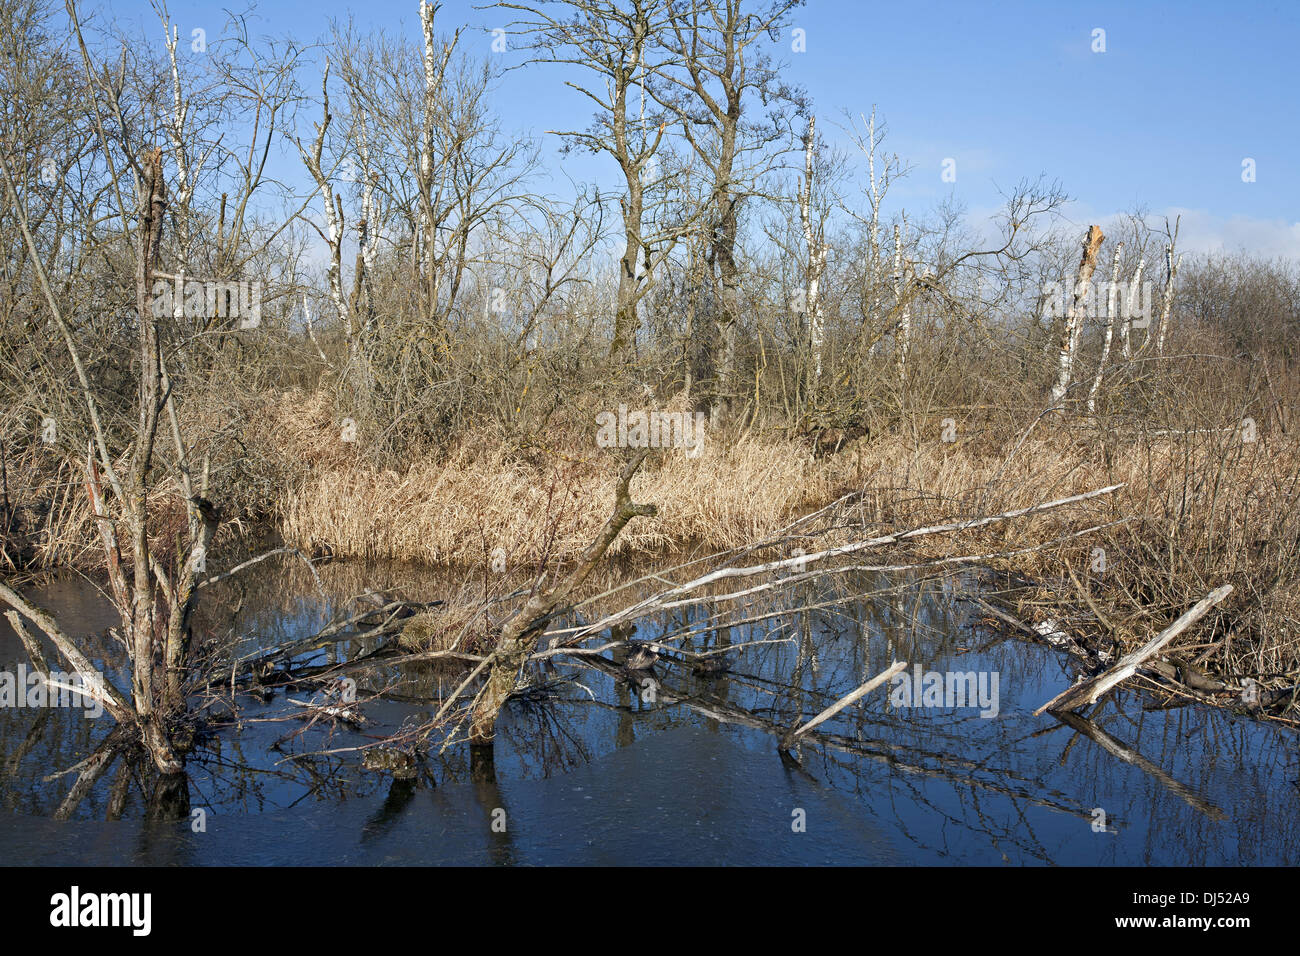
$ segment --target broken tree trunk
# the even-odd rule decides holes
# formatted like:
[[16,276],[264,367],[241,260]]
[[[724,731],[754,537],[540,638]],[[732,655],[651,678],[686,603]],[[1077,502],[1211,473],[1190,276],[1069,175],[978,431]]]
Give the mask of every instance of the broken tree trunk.
[[1082,255],[1064,322],[1058,361],[1058,376],[1051,393],[1052,404],[1057,405],[1063,400],[1071,384],[1083,319],[1084,306],[1088,296],[1088,287],[1096,265],[1097,254],[1104,237],[1099,225],[1091,225],[1083,245]]
[[815,116],[810,116],[805,141],[805,171],[798,197],[801,223],[807,252],[807,263],[805,281],[805,306],[807,317],[811,361],[808,372],[809,400],[816,405],[823,369],[824,327],[825,319],[820,290],[827,255],[823,223],[814,222],[812,204],[815,144]]
[[1101,674],[1076,684],[1037,709],[1034,715],[1039,715],[1046,711],[1060,712],[1071,711],[1094,703],[1124,680],[1133,675],[1141,665],[1200,619],[1212,608],[1234,591],[1232,585],[1225,585],[1214,590],[1146,644],[1124,657],[1114,666]]
[[1108,290],[1106,323],[1102,350],[1097,369],[1087,400],[1087,411],[1089,415],[1095,414],[1096,398],[1102,383],[1112,344],[1118,306],[1119,272],[1124,243],[1120,242],[1114,251],[1111,280]]
[[632,503],[629,488],[631,480],[649,452],[643,449],[629,460],[619,477],[616,490],[614,511],[597,537],[582,554],[577,565],[564,581],[548,589],[539,585],[520,612],[504,626],[496,649],[484,663],[488,672],[487,682],[473,705],[470,734],[471,744],[475,746],[489,745],[495,733],[495,723],[504,704],[515,689],[517,677],[533,651],[551,616],[569,601],[570,596],[586,579],[626,525],[635,517],[657,515],[656,506]]

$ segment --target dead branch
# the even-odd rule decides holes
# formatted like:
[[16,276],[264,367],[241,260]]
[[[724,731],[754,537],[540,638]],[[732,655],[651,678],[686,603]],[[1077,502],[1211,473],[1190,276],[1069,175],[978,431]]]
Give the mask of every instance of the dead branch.
[[1225,585],[1214,590],[1146,644],[1122,658],[1117,664],[1100,675],[1085,680],[1073,686],[1038,708],[1034,715],[1039,715],[1046,711],[1060,712],[1069,711],[1094,703],[1116,686],[1135,673],[1144,662],[1203,617],[1209,610],[1233,593],[1232,585]]
[[851,705],[907,667],[907,661],[896,661],[891,666],[833,704],[809,721],[792,730],[781,739],[780,749],[787,752],[798,738],[832,717],[845,708]]

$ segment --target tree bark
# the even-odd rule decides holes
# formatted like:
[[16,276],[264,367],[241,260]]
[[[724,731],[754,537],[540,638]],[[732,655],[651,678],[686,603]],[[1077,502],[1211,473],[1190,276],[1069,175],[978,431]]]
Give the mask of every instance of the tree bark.
[[488,678],[474,705],[471,720],[470,743],[479,747],[489,745],[494,736],[496,723],[503,706],[515,689],[517,677],[535,648],[539,637],[555,611],[568,603],[570,597],[585,580],[626,525],[635,517],[657,515],[656,506],[632,503],[629,487],[632,478],[649,453],[642,449],[626,464],[618,480],[614,510],[598,536],[585,550],[573,571],[559,584],[550,588],[538,586],[521,611],[503,629],[496,649],[489,657]]
[[176,773],[182,769],[156,708],[154,682],[155,620],[155,588],[148,537],[147,485],[162,405],[160,355],[157,318],[153,313],[153,273],[160,246],[166,207],[166,187],[162,170],[161,149],[155,148],[143,156],[137,248],[137,305],[140,372],[138,419],[135,450],[128,476],[126,510],[132,545],[133,576],[132,671],[133,704],[147,749],[159,772]]
[[1063,400],[1071,384],[1083,319],[1084,304],[1087,296],[1089,283],[1095,270],[1097,253],[1104,237],[1099,225],[1091,225],[1083,245],[1082,255],[1065,320],[1063,324],[1058,363],[1058,376],[1051,393],[1051,403],[1056,406]]
[[1114,254],[1110,286],[1108,290],[1106,323],[1102,350],[1096,374],[1090,390],[1087,402],[1088,415],[1094,414],[1096,398],[1102,382],[1112,343],[1118,306],[1120,261],[1124,246],[1122,242],[1117,245]]

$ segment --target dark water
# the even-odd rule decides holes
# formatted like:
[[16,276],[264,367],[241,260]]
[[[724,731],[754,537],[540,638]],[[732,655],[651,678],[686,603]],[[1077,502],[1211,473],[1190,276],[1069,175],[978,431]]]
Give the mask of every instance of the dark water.
[[[654,695],[602,671],[562,664],[540,675],[548,690],[511,704],[499,726],[494,772],[485,772],[460,745],[425,756],[414,781],[363,768],[355,747],[434,713],[434,693],[454,687],[460,676],[412,667],[359,677],[359,696],[397,680],[396,699],[366,703],[367,729],[320,725],[284,740],[303,726],[281,693],[265,704],[241,695],[244,724],[202,742],[190,761],[190,803],[204,823],[145,821],[142,786],[125,763],[110,769],[65,821],[53,819],[76,774],[43,780],[76,764],[112,727],[70,709],[0,708],[0,859],[9,863],[293,864],[766,864],[1294,864],[1300,860],[1300,763],[1295,734],[1222,711],[1191,707],[1151,710],[1152,698],[1135,692],[1118,693],[1090,725],[1070,726],[1032,711],[1072,681],[1070,666],[1053,651],[979,628],[972,607],[953,597],[952,583],[843,576],[838,592],[798,590],[751,604],[742,613],[765,619],[720,631],[684,609],[641,624],[637,639],[693,630],[680,646],[699,651],[729,642],[780,641],[734,650],[728,674],[706,679],[674,665],[656,665]],[[326,574],[327,602],[298,573],[268,566],[251,581],[222,593],[202,621],[203,631],[246,650],[314,632],[361,581],[401,584],[411,598],[445,595],[447,583],[411,572],[354,568]],[[898,659],[931,671],[998,675],[997,715],[983,718],[976,707],[897,707],[888,684],[821,726],[827,735],[782,760],[771,732],[810,717]],[[64,579],[31,591],[94,648],[95,661],[113,660],[111,611],[82,579]],[[24,652],[7,628],[0,636],[0,671],[14,671]],[[372,647],[345,641],[314,653],[317,660],[348,660]],[[106,820],[118,794],[121,819]],[[857,592],[888,592],[844,601]]]

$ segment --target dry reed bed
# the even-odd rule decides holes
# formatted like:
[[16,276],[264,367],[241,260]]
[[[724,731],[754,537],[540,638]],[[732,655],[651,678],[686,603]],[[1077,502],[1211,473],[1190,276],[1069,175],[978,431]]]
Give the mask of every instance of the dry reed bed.
[[[1168,522],[1172,533],[1192,536],[1213,529],[1225,546],[1241,552],[1250,544],[1251,527],[1268,532],[1263,512],[1292,500],[1296,490],[1286,477],[1287,461],[1295,458],[1295,442],[1228,446],[1140,436],[1111,450],[1108,462],[1101,444],[1070,430],[1044,431],[1017,446],[1013,438],[997,445],[909,441],[892,435],[817,459],[803,441],[750,437],[728,446],[710,441],[696,458],[671,448],[654,457],[633,483],[634,498],[658,505],[659,518],[633,522],[616,545],[615,553],[655,552],[688,542],[718,549],[740,547],[773,534],[797,517],[851,490],[864,493],[854,516],[864,525],[886,529],[1003,511],[1122,482],[1125,490],[1088,508],[1048,514],[982,532],[989,545],[1050,533],[1087,516],[1102,521],[1123,517]],[[261,434],[299,464],[280,501],[279,526],[286,539],[301,546],[326,545],[340,556],[440,564],[478,564],[501,547],[512,567],[547,556],[571,557],[586,545],[608,513],[618,458],[569,431],[548,444],[554,454],[529,457],[476,437],[463,438],[447,451],[413,460],[402,473],[367,463],[362,444],[341,442],[321,400],[293,396]]]
[[[1099,501],[957,535],[922,538],[907,552],[879,556],[886,561],[1027,549],[1097,524],[1124,520],[1117,527],[989,562],[1046,584],[1060,611],[1072,609],[1082,629],[1126,646],[1143,639],[1213,587],[1232,581],[1240,595],[1194,638],[1202,643],[1232,634],[1224,654],[1224,671],[1284,674],[1300,660],[1300,612],[1295,595],[1300,579],[1300,442],[1277,434],[1247,444],[1234,434],[1125,437],[1067,427],[1043,427],[1022,443],[1013,435],[1000,445],[910,441],[890,435],[821,460],[803,442],[751,437],[729,446],[709,442],[697,458],[671,449],[656,457],[633,484],[634,498],[659,505],[659,518],[634,521],[613,550],[622,555],[664,554],[686,544],[703,551],[737,548],[771,537],[795,519],[852,490],[862,496],[840,516],[845,526],[809,540],[794,540],[755,556],[756,560],[937,521],[993,514],[1121,482],[1125,489]],[[532,459],[464,440],[443,456],[415,460],[404,473],[375,468],[331,445],[284,500],[280,530],[298,545],[328,544],[338,555],[484,568],[500,547],[511,570],[547,559],[571,559],[591,539],[608,513],[617,458],[566,436],[558,454]],[[1106,572],[1092,573],[1096,546],[1105,549]]]
[[[657,504],[659,517],[634,521],[613,549],[618,556],[661,555],[688,544],[698,552],[743,547],[775,535],[793,520],[852,490],[861,494],[840,516],[844,527],[811,540],[791,541],[755,557],[770,558],[885,531],[1000,512],[1123,482],[1123,491],[1090,503],[957,535],[920,539],[908,554],[881,555],[882,560],[1019,550],[1103,522],[1126,519],[1122,526],[992,563],[1048,584],[1057,600],[1073,601],[1085,618],[1101,610],[1107,636],[1123,644],[1142,639],[1166,618],[1222,582],[1238,587],[1230,617],[1211,623],[1214,636],[1231,630],[1230,655],[1240,668],[1251,655],[1255,672],[1286,672],[1300,657],[1300,441],[1275,432],[1248,444],[1231,432],[1172,436],[1126,435],[1043,423],[1026,439],[912,442],[898,435],[873,439],[826,458],[814,457],[807,443],[755,435],[735,442],[707,441],[697,458],[673,448],[654,456],[632,485],[635,499]],[[249,474],[260,476],[252,499],[265,504],[287,541],[305,548],[326,547],[339,556],[485,569],[500,548],[510,571],[573,557],[589,542],[608,514],[618,456],[594,446],[594,433],[568,423],[514,451],[496,435],[467,435],[444,451],[421,456],[399,471],[371,464],[365,432],[346,442],[330,396],[318,391],[270,394],[238,417],[241,430],[230,439],[244,455],[230,470],[215,473],[218,504],[237,513]],[[33,477],[24,493],[53,501],[38,539],[38,564],[99,561],[80,483],[66,468],[37,468],[35,460],[11,460],[11,493],[24,469]],[[165,488],[154,506],[159,536],[181,517],[179,495]],[[1089,567],[1093,547],[1106,550],[1107,571],[1097,576]]]
[[[413,463],[404,475],[359,463],[313,474],[287,495],[280,525],[285,539],[303,545],[324,543],[341,556],[447,564],[483,563],[501,548],[509,566],[537,562],[545,553],[562,558],[573,557],[594,537],[612,507],[612,481],[618,460],[605,454],[543,470],[496,450],[482,451],[463,443],[443,461],[425,460]],[[633,497],[658,505],[659,518],[634,522],[616,543],[614,553],[657,551],[692,540],[719,548],[737,547],[774,533],[795,514],[825,501],[830,491],[828,470],[817,468],[804,448],[747,443],[731,448],[708,447],[694,460],[674,451],[633,482]]]

